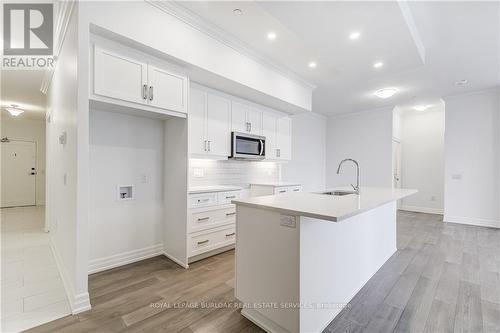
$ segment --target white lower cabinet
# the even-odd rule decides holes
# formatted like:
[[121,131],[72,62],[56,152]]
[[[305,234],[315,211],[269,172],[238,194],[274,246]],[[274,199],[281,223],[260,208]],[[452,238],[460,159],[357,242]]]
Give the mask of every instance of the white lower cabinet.
[[274,195],[278,195],[287,193],[302,192],[302,185],[298,184],[290,185],[266,184],[250,184],[250,193],[252,197],[257,196]]
[[[239,190],[230,191],[189,194],[188,202],[190,207],[188,211],[188,241],[188,257],[190,261],[195,261],[199,255],[212,251],[216,254],[216,250],[235,244],[235,227],[236,209],[235,205],[231,204],[231,200],[240,198],[241,194]],[[205,258],[201,256],[199,259]]]

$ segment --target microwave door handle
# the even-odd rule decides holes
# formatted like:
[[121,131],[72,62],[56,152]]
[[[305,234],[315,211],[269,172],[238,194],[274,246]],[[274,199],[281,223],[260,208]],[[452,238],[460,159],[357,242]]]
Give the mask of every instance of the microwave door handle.
[[263,154],[264,146],[264,142],[263,140],[259,140],[260,142],[260,154],[258,155],[262,156]]

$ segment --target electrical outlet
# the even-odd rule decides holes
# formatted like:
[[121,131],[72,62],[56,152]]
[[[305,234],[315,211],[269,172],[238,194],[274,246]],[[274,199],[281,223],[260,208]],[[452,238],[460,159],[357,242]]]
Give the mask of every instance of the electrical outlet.
[[280,225],[283,226],[291,228],[295,228],[296,226],[296,217],[294,216],[284,215],[280,215]]
[[149,182],[149,176],[145,174],[142,174],[141,177],[141,182],[145,184],[148,184]]
[[460,180],[462,179],[462,175],[460,174],[452,174],[451,177],[453,180]]
[[195,178],[200,178],[204,177],[204,169],[202,168],[194,168],[193,170],[193,174]]
[[436,197],[435,196],[431,196],[430,199],[430,201],[436,201]]
[[63,183],[65,187],[67,184],[67,175],[68,174],[64,173],[63,178]]

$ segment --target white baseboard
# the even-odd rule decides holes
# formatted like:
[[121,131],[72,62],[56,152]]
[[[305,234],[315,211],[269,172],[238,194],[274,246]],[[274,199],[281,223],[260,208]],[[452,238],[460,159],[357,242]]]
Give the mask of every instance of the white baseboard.
[[500,222],[499,220],[489,219],[475,218],[471,217],[464,217],[456,216],[444,215],[444,219],[443,217],[444,222],[448,222],[462,224],[472,225],[485,227],[500,228]]
[[110,256],[91,260],[89,262],[89,266],[88,270],[89,274],[95,273],[139,261],[153,257],[163,254],[163,244],[157,244],[155,245],[131,251],[125,252]]
[[164,255],[169,259],[176,263],[182,267],[186,269],[190,267],[189,266],[188,263],[186,263],[170,254],[166,252],[163,252]]
[[433,214],[441,214],[441,216],[444,212],[444,210],[439,208],[423,207],[419,206],[401,205],[398,209],[400,210],[407,211],[424,213]]
[[91,309],[90,299],[88,292],[77,294],[75,293],[73,284],[66,269],[59,251],[52,238],[50,238],[50,245],[61,277],[72,313],[74,315]]

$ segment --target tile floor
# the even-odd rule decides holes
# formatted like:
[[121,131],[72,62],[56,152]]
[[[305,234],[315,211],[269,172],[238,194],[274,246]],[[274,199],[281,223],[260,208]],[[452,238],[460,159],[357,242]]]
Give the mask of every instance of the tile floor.
[[0,273],[1,287],[0,291],[1,305],[1,332],[18,332],[67,315],[71,312],[60,275],[58,271],[54,257],[49,244],[49,234],[44,232],[44,207],[33,207],[9,208],[0,210],[1,228],[1,269]]

